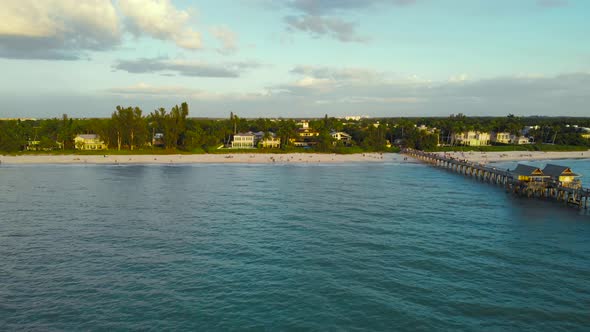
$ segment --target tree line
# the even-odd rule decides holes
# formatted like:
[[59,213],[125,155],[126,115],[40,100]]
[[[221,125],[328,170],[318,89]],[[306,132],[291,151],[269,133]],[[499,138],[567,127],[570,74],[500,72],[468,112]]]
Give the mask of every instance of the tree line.
[[[169,151],[206,152],[223,145],[230,145],[234,134],[238,132],[271,132],[281,139],[281,150],[293,149],[292,139],[299,139],[298,121],[294,119],[271,119],[267,118],[249,119],[239,117],[232,113],[229,118],[217,119],[205,119],[189,118],[189,108],[186,102],[168,109],[160,108],[146,114],[138,107],[117,106],[110,118],[75,119],[64,115],[60,118],[23,121],[0,121],[0,151],[15,152],[24,150],[30,141],[37,141],[39,149],[48,150],[54,149],[75,150],[74,137],[79,134],[97,134],[111,150],[124,150],[153,149],[152,140],[156,134],[160,134],[164,148]],[[578,127],[590,127],[590,118],[568,118],[518,117],[511,114],[505,117],[469,117],[460,114],[447,117],[429,118],[368,118],[355,121],[325,116],[321,118],[309,120],[309,126],[319,134],[308,139],[314,143],[313,150],[320,152],[341,152],[351,149],[355,151],[388,151],[388,143],[396,143],[403,146],[427,150],[436,148],[437,144],[450,142],[452,135],[470,130],[488,132],[509,132],[517,136],[525,125],[536,125],[539,129],[531,130],[528,135],[534,138],[536,142],[569,145],[590,145],[590,140],[581,137]],[[331,131],[343,131],[352,136],[352,142],[346,146],[332,138]],[[419,130],[419,124],[437,131]]]

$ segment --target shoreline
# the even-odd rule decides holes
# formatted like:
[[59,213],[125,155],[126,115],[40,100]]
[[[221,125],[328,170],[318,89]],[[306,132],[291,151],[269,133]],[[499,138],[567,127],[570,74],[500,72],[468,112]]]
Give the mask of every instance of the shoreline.
[[[315,164],[362,163],[407,162],[404,155],[396,153],[385,153],[372,152],[368,153],[346,154],[298,153],[273,154],[269,153],[209,154],[133,155],[42,155],[0,155],[0,165],[68,164],[179,164]],[[497,152],[438,152],[439,155],[445,155],[478,163],[487,164],[506,162],[576,159],[590,159],[590,150],[586,151],[553,152],[533,151],[528,152],[519,151]]]
[[191,155],[183,154],[161,155],[45,155],[32,155],[0,156],[0,165],[23,165],[46,164],[138,164],[222,164],[226,163],[231,164],[312,164],[335,163],[373,163],[403,161],[404,156],[396,153],[371,153],[347,154],[319,154],[303,153],[269,154],[258,153],[252,154],[243,153],[237,154],[195,154]]
[[439,152],[436,154],[450,156],[457,159],[465,159],[475,163],[489,164],[505,162],[534,161],[577,159],[590,159],[590,150],[585,151],[561,151],[557,152],[533,151],[516,151],[494,152],[456,152]]

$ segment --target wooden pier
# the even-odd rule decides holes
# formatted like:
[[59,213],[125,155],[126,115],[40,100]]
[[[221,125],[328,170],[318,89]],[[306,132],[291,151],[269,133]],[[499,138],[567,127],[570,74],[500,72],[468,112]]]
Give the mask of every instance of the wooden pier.
[[[566,183],[546,175],[539,169],[531,166],[521,165],[512,171],[491,166],[445,156],[434,153],[430,153],[417,150],[405,149],[402,153],[428,164],[454,172],[484,182],[504,187],[507,192],[511,192],[517,195],[525,197],[543,199],[549,199],[564,203],[565,205],[579,208],[588,209],[590,202],[590,188],[583,188],[579,180]],[[530,173],[523,174],[523,170],[530,171]]]

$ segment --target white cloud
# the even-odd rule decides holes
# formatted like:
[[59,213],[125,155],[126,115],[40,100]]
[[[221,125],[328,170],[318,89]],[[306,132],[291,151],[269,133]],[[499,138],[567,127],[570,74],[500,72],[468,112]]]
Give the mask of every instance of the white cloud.
[[238,38],[237,34],[226,26],[214,26],[209,29],[211,34],[221,42],[221,47],[217,49],[218,52],[225,55],[232,54],[236,52],[238,48],[237,41],[238,43]]
[[348,22],[336,17],[329,17],[309,15],[297,16],[288,16],[284,18],[285,23],[286,23],[291,31],[298,30],[310,33],[313,37],[318,37],[326,35],[337,39],[342,42],[367,42],[370,38],[359,36],[356,32],[356,24],[352,22]]
[[[367,114],[371,116],[447,116],[451,114],[463,113],[472,116],[505,116],[509,113],[518,114],[557,116],[566,111],[571,116],[586,116],[590,94],[590,73],[573,73],[554,76],[529,78],[515,76],[484,79],[471,79],[461,84],[452,83],[447,80],[426,83],[418,82],[408,78],[404,81],[398,78],[386,79],[379,82],[350,84],[345,81],[331,82],[330,89],[323,90],[319,81],[308,80],[297,83],[278,85],[266,91],[234,92],[215,92],[196,89],[184,86],[163,86],[139,84],[102,91],[101,97],[88,104],[89,97],[77,98],[70,96],[58,102],[53,99],[25,98],[3,95],[0,99],[0,109],[8,110],[29,109],[52,109],[80,116],[109,116],[108,110],[124,101],[147,110],[170,105],[186,100],[190,104],[192,116],[224,116],[231,111],[245,117],[276,116],[298,117],[335,116],[350,114]],[[5,113],[5,117],[18,115]]]
[[415,4],[419,0],[287,0],[278,5],[268,7],[274,9],[280,9],[281,5],[300,15],[292,15],[284,17],[284,20],[287,25],[288,31],[301,31],[306,32],[317,38],[323,36],[334,38],[342,42],[368,42],[370,38],[357,34],[358,23],[344,20],[342,15],[346,12],[356,12],[365,10],[381,8],[388,11],[391,6],[401,7]]
[[[174,42],[178,47],[189,50],[202,49],[202,34],[192,27],[195,16],[193,10],[177,8],[170,0],[1,0],[0,9],[0,58],[71,60],[89,57],[89,52],[111,50],[120,46],[124,36],[130,34],[136,37],[144,36],[156,39]],[[238,51],[238,35],[224,25],[211,27],[210,32],[222,45],[215,50],[222,54],[232,54]]]
[[381,103],[388,104],[411,103],[417,103],[423,101],[422,99],[414,97],[356,97],[344,97],[337,99],[318,100],[314,103],[323,105],[330,104],[372,104],[376,103],[383,104]]
[[[356,11],[369,8],[381,6],[405,6],[417,3],[417,0],[289,0],[284,3],[289,7],[306,13],[312,15],[324,14],[329,12],[342,11]],[[551,0],[555,2],[560,0]]]
[[46,0],[42,1],[28,0],[3,0],[0,12],[0,57],[13,58],[48,59],[75,59],[80,57],[83,51],[111,49],[119,43],[121,33],[116,10],[110,0]]
[[449,82],[458,83],[464,82],[469,80],[469,76],[468,75],[463,73],[463,74],[452,76],[449,78]]
[[189,25],[191,17],[188,11],[178,9],[172,4],[170,0],[119,0],[119,8],[126,17],[126,23],[131,32],[137,36],[145,34],[157,39],[174,41],[179,47],[187,49],[198,49],[202,47],[201,36],[199,32],[193,30]]
[[371,81],[383,79],[383,75],[373,70],[364,68],[338,68],[318,66],[306,66],[300,65],[292,69],[290,73],[309,76],[316,78],[335,80],[362,81]]
[[255,62],[231,62],[220,64],[212,64],[198,61],[178,60],[169,60],[165,58],[141,58],[133,60],[119,60],[113,67],[113,69],[126,71],[130,73],[152,73],[175,74],[184,76],[199,77],[237,78],[246,70],[261,66]]
[[163,97],[180,98],[189,98],[195,101],[224,101],[228,100],[237,101],[249,101],[263,99],[268,94],[265,92],[239,93],[220,93],[178,86],[155,86],[141,82],[135,85],[124,87],[117,87],[106,90],[106,93],[123,96],[137,96],[159,98]]

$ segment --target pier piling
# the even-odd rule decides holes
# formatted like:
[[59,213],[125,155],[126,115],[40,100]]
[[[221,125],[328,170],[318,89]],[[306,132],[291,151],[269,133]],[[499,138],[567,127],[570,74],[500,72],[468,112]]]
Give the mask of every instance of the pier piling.
[[511,192],[519,196],[524,196],[530,198],[545,199],[543,200],[552,199],[559,202],[563,202],[567,206],[573,206],[582,209],[588,209],[590,194],[590,188],[567,186],[560,182],[550,179],[542,179],[538,181],[529,180],[527,181],[519,179],[515,174],[507,170],[502,170],[483,164],[474,163],[467,160],[461,160],[447,156],[410,149],[404,149],[402,153],[421,161],[449,171],[463,175],[485,183],[495,184],[504,187],[507,192]]

